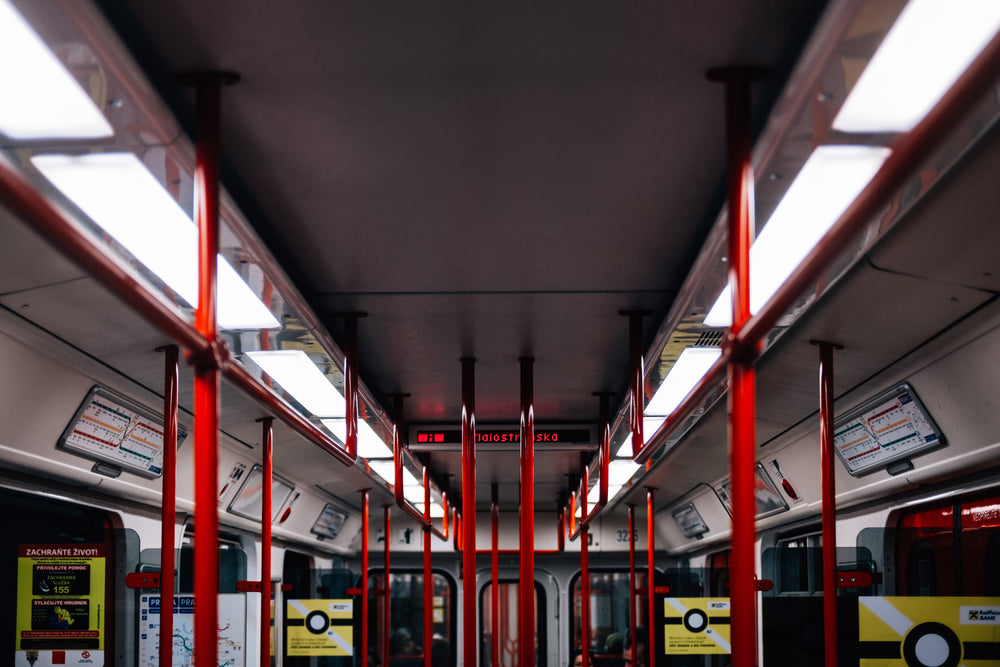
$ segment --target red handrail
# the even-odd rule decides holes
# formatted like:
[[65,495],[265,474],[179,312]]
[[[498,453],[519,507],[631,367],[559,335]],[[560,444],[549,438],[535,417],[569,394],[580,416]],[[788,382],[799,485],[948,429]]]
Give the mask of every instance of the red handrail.
[[519,546],[520,552],[519,573],[520,613],[519,634],[521,666],[535,665],[534,534],[534,423],[533,400],[533,358],[523,356],[520,360],[521,377],[520,405],[521,409],[520,422],[520,535]]
[[825,667],[838,667],[837,611],[837,595],[838,581],[836,547],[835,462],[834,427],[834,378],[833,355],[835,346],[830,343],[820,343],[819,388],[820,416],[822,544],[824,629]]
[[462,529],[463,627],[463,665],[476,665],[477,641],[476,612],[476,498],[475,443],[475,360],[470,358],[462,358],[462,498],[463,502]]
[[217,261],[219,242],[218,202],[219,196],[219,126],[222,74],[203,74],[197,80],[197,132],[195,182],[195,214],[198,230],[198,306],[195,312],[195,325],[211,353],[194,358],[195,456],[194,554],[196,577],[194,583],[196,611],[195,618],[194,661],[195,667],[214,667],[217,661],[218,595],[219,590],[218,555],[218,496],[219,363],[215,348],[218,337],[216,313]]
[[180,354],[177,346],[171,345],[164,348],[164,407],[163,462],[161,525],[161,544],[160,595],[161,600],[159,658],[160,667],[172,667],[173,642],[162,639],[173,637],[173,617],[175,578],[174,566],[175,560],[176,484],[178,389],[179,379],[178,363]]
[[423,529],[423,575],[424,625],[424,667],[431,667],[433,635],[433,577],[431,569],[431,550],[430,509],[431,497],[428,470],[425,465],[423,469],[424,501],[424,516],[427,522]]
[[260,667],[269,667],[271,660],[270,654],[271,574],[272,513],[273,444],[273,418],[267,417],[260,420],[262,424],[262,459],[263,471],[261,524],[262,528],[261,547],[261,588],[260,639],[261,643],[260,654]]

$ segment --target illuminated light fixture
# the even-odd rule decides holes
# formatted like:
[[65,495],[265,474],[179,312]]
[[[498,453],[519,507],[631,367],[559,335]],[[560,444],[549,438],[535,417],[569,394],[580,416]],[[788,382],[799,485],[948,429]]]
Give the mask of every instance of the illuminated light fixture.
[[[60,155],[41,155],[32,157],[31,162],[45,177],[92,220],[130,252],[138,260],[192,306],[198,307],[198,270],[197,265],[198,229],[184,211],[133,153],[104,153],[74,156]],[[280,328],[280,323],[221,254],[218,258],[218,293],[217,314],[220,328],[229,330]]]
[[[393,459],[392,449],[380,438],[366,421],[362,419],[358,419],[357,455],[366,459]],[[333,434],[346,444],[346,419],[341,418],[337,419],[326,419],[320,420]],[[381,476],[391,483],[394,479],[394,472],[387,477]],[[346,407],[343,397],[340,398],[341,403]],[[404,475],[409,474],[404,468]]]
[[[837,145],[818,147],[808,159],[750,249],[750,306],[753,313],[759,311],[871,180],[892,151],[886,147]],[[705,326],[724,327],[732,324],[731,290],[727,285],[704,320]]]
[[330,382],[316,364],[301,350],[280,350],[278,351],[246,351],[246,355],[307,410],[313,415],[325,417],[343,416],[346,411],[346,403],[343,397]]
[[420,503],[420,508],[422,511],[423,501],[425,494],[423,486],[419,484],[413,485],[406,484],[405,475],[409,472],[404,469],[404,482],[403,495],[405,499],[415,506]]
[[373,460],[368,462],[369,469],[385,481],[391,484],[393,483],[395,472],[395,463],[391,460]]
[[[591,487],[587,495],[587,507],[588,513],[593,510],[600,498],[599,483]],[[609,484],[608,495],[609,502],[620,490],[624,486],[621,484]],[[582,505],[578,503],[576,513],[576,517],[582,517]]]
[[7,0],[0,0],[0,90],[4,91],[4,102],[0,106],[0,133],[14,140],[63,139],[99,139],[113,136],[113,128],[91,99],[24,19]]
[[641,464],[637,464],[630,460],[615,460],[609,462],[609,468],[608,477],[609,487],[614,486],[622,486],[630,481],[632,477],[638,469],[642,467]]
[[859,78],[833,122],[833,129],[846,132],[907,132],[923,119],[971,63],[1000,28],[1000,3],[995,0],[963,0],[956,2],[937,0],[911,0],[903,10]]
[[[434,502],[432,502],[430,508],[430,518],[444,518],[444,509],[442,505]],[[413,502],[414,507],[423,515],[424,510],[424,502]]]

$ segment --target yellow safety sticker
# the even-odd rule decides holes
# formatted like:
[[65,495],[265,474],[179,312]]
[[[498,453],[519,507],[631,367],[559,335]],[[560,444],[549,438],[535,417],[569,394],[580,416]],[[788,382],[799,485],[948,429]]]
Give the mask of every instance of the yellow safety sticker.
[[665,654],[680,655],[730,654],[731,650],[730,643],[730,598],[665,598],[664,611]]
[[288,656],[353,656],[353,630],[352,626],[353,600],[328,600],[287,600],[287,611],[286,634],[288,642]]
[[859,667],[947,667],[995,665],[1000,661],[1000,597],[869,597],[859,597]]

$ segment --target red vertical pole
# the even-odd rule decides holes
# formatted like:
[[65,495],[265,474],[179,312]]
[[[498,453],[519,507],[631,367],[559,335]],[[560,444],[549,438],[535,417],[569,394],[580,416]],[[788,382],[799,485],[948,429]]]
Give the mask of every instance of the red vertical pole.
[[499,646],[499,550],[498,544],[499,534],[498,483],[493,482],[491,486],[491,631],[492,635],[491,648],[491,667],[500,667]]
[[634,505],[629,503],[628,508],[629,563],[629,616],[630,658],[633,665],[637,665],[636,642],[636,635],[637,621],[636,617],[637,591],[635,552],[635,545],[636,539],[635,528]]
[[655,660],[655,603],[654,599],[655,587],[654,583],[655,575],[654,557],[655,553],[654,511],[653,502],[655,489],[647,488],[647,564],[648,570],[647,581],[648,614],[647,623],[648,633],[647,656],[647,667],[651,667]]
[[268,417],[261,420],[262,424],[262,449],[263,471],[262,497],[261,580],[261,614],[260,641],[261,645],[260,660],[261,667],[268,667],[270,663],[270,622],[271,582],[272,504],[273,450],[273,418]]
[[345,448],[350,456],[357,456],[357,451],[358,423],[357,424],[359,406],[358,399],[358,378],[357,363],[358,333],[357,316],[353,314],[346,314],[345,319],[344,352],[345,356],[344,367],[344,373],[346,437]]
[[369,490],[365,488],[362,492],[362,528],[361,581],[360,585],[361,601],[361,640],[359,649],[361,653],[360,667],[367,667],[368,663],[368,613],[369,581],[368,577],[369,557]]
[[833,358],[834,345],[829,343],[819,343],[820,353],[820,388],[821,488],[822,510],[822,539],[825,667],[837,667],[838,662],[837,627],[837,584],[835,470],[834,453],[834,376]]
[[194,390],[195,438],[195,626],[194,662],[196,667],[215,667],[217,662],[218,580],[218,499],[217,494],[219,407],[218,327],[216,310],[217,260],[219,248],[219,169],[221,86],[224,76],[207,74],[197,78],[197,135],[195,181],[195,209],[198,233],[199,300],[195,315],[196,328],[213,353],[193,359],[195,366]]
[[427,467],[424,465],[422,478],[424,489],[424,516],[428,523],[423,530],[423,560],[424,628],[424,667],[431,667],[433,636],[433,575],[431,569],[431,541],[430,514],[431,494]]
[[462,532],[463,620],[463,665],[476,666],[477,644],[476,599],[476,502],[475,437],[475,360],[471,358],[462,358],[462,391],[463,395],[462,416],[462,500],[463,504],[462,517]]
[[621,314],[629,316],[629,359],[630,369],[629,373],[630,415],[632,453],[633,457],[644,445],[643,419],[644,409],[644,370],[642,328],[642,321],[643,311],[625,311]]
[[533,358],[523,356],[520,360],[521,372],[520,464],[521,503],[520,508],[520,552],[519,585],[521,611],[519,637],[521,651],[521,667],[534,667],[535,661],[534,541],[534,424],[533,401]]
[[389,642],[391,615],[390,614],[390,578],[391,526],[390,513],[391,505],[384,505],[384,533],[385,537],[384,548],[384,567],[383,582],[384,602],[383,609],[384,611],[382,633],[382,651],[384,664],[388,665],[389,657]]
[[171,345],[165,348],[164,401],[163,464],[161,532],[161,606],[159,659],[161,667],[170,667],[172,663],[173,635],[173,615],[175,579],[174,571],[175,561],[176,482],[177,434],[178,389],[179,379],[178,365],[179,351],[177,346]]
[[[581,547],[581,651],[583,667],[589,667],[589,657],[591,621],[590,595],[589,558],[589,526],[583,524],[580,531]],[[587,503],[587,498],[589,483],[589,469],[583,453],[581,453],[582,465],[582,482],[583,496],[581,500],[581,516],[586,516],[589,510]],[[602,407],[607,399],[602,398]]]
[[[732,654],[734,667],[750,667],[756,664],[755,515],[755,377],[752,363],[755,350],[733,350],[733,359],[729,366],[730,434],[730,464],[733,498],[733,560],[731,584]],[[750,130],[751,107],[750,82],[761,75],[760,71],[744,68],[723,68],[709,72],[709,78],[725,83],[727,150],[727,193],[729,220],[728,268],[733,314],[728,344],[732,345],[736,334],[750,318],[750,295],[749,250],[754,237],[753,175]]]

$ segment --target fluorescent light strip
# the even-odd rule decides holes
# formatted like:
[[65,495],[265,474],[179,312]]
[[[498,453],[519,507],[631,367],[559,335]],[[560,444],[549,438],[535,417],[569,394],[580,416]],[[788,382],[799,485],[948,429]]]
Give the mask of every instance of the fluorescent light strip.
[[[358,432],[357,455],[367,459],[393,459],[392,449],[380,438],[365,420],[358,419]],[[343,442],[346,443],[346,419],[322,419],[322,423]],[[393,472],[386,481],[393,482],[394,478]],[[404,476],[410,474],[404,468]]]
[[995,0],[911,0],[903,10],[854,86],[833,122],[834,129],[846,132],[907,132],[923,119],[1000,29],[1000,3]]
[[[442,505],[432,502],[430,508],[430,518],[444,518],[444,509]],[[424,502],[414,502],[413,505],[422,515],[424,511]]]
[[[813,152],[782,199],[750,250],[750,304],[752,313],[759,311],[871,180],[891,153],[889,148],[870,146],[820,146]],[[727,285],[704,320],[706,326],[720,327],[729,326],[732,320],[731,291]]]
[[14,140],[65,139],[97,139],[114,136],[113,128],[91,99],[12,5],[6,0],[0,0],[0,88],[5,98],[0,106],[0,133]]
[[307,410],[314,415],[322,417],[342,417],[346,412],[346,404],[344,398],[303,351],[299,350],[282,350],[278,351],[249,351],[244,353]]
[[683,350],[645,408],[644,415],[654,417],[670,415],[707,372],[721,355],[721,349],[716,347],[688,347]]
[[394,462],[391,460],[373,460],[368,463],[370,470],[389,484],[394,484],[394,475],[395,471]]
[[[47,179],[90,218],[193,307],[198,307],[197,228],[184,211],[133,153],[103,153],[76,156],[58,155],[41,155],[32,157],[31,162]],[[221,254],[218,259],[218,295],[217,314],[220,328],[228,330],[281,328],[279,322]]]

